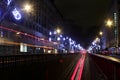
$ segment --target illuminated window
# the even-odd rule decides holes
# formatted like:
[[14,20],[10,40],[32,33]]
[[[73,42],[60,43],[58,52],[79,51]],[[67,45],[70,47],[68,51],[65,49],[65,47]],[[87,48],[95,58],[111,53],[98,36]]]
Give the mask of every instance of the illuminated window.
[[21,43],[20,46],[20,52],[27,52],[27,44]]

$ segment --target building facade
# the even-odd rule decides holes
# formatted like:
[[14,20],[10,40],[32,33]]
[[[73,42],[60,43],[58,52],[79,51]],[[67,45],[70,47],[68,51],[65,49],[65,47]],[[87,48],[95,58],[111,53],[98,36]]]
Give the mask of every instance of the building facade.
[[104,48],[108,48],[112,51],[116,50],[115,49],[115,48],[119,48],[120,46],[120,36],[119,38],[120,34],[120,1],[118,0],[113,0],[111,3],[110,7],[111,5],[111,7],[108,14],[107,13],[106,19],[110,19],[113,23],[110,28],[108,25],[105,25],[107,21],[104,23],[102,29],[103,27],[103,42],[104,46],[103,44]]
[[[50,52],[55,53],[57,52],[57,48],[58,44],[54,44],[54,42],[49,41],[49,33],[50,31],[55,29],[58,26],[63,26],[63,23],[62,18],[60,14],[57,10],[52,0],[15,0],[10,1],[12,2],[7,2],[7,0],[2,0],[0,3],[0,11],[1,9],[0,16],[0,54],[11,54],[28,53],[52,53]],[[23,8],[23,4],[24,6],[26,4],[30,4],[31,6],[31,11],[26,12]]]

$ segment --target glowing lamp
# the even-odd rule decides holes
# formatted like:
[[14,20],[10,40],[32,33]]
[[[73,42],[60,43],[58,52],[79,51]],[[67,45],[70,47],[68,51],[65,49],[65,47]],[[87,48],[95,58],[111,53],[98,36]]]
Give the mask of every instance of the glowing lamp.
[[52,32],[49,32],[49,35],[52,35]]
[[31,9],[31,5],[27,4],[24,6],[24,10],[28,12],[30,12],[32,8]]
[[57,40],[60,41],[60,37],[58,37]]
[[54,30],[54,34],[57,34],[56,30],[55,32]]
[[67,39],[63,38],[64,41]]
[[49,41],[52,41],[51,37],[50,39],[49,37]]

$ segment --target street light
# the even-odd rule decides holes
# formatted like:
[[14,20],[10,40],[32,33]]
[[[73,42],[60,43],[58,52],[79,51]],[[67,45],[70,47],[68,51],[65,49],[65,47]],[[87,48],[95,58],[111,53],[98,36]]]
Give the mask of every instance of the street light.
[[100,30],[99,35],[102,36],[103,34],[102,30],[101,32]]
[[24,6],[24,10],[27,12],[31,12],[32,10],[32,6],[29,4],[25,4]]
[[95,42],[98,42],[99,40],[98,36],[97,38],[96,36]]
[[102,49],[102,38],[103,32],[101,31],[99,32],[100,38],[100,49]]
[[117,49],[119,49],[118,46],[119,42],[119,38],[118,25],[118,17],[117,13],[118,15],[117,11],[115,14],[114,12],[114,19],[113,20],[109,19],[106,21],[106,27],[107,25],[110,29],[112,25],[114,28],[114,37],[116,50],[116,52],[117,54],[119,50]]
[[106,22],[106,26],[110,27],[113,26],[113,21],[110,19],[109,18]]
[[59,29],[56,29],[56,31],[59,35],[61,33],[61,29],[57,28]]
[[62,35],[60,35],[61,31],[62,30],[58,28],[53,31],[51,32],[50,30],[49,34],[50,38],[49,36],[49,41],[54,41],[58,43],[60,43],[58,44],[57,44],[56,48],[59,49],[61,38],[62,38]]

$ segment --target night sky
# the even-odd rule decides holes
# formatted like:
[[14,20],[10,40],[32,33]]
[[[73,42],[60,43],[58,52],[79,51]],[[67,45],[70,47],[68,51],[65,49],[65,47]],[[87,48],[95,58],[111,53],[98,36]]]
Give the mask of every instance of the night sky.
[[65,31],[64,33],[68,32],[72,37],[75,40],[85,47],[87,47],[89,44],[95,37],[98,33],[101,27],[99,26],[104,23],[104,19],[106,14],[107,14],[109,10],[110,0],[55,0],[55,4],[57,8],[62,15],[63,17],[67,22],[67,25],[69,22],[69,26],[64,27],[64,31]]

